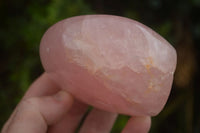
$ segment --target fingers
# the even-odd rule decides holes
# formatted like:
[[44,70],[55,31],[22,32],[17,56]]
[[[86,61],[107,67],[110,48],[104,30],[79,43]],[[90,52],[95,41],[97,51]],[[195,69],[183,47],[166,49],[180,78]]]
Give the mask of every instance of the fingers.
[[116,119],[117,115],[116,113],[112,113],[104,111],[97,109],[93,109],[89,114],[84,122],[84,123],[81,128],[80,131],[80,133],[109,133],[112,128],[113,125]]
[[[47,73],[44,73],[33,83],[32,84],[29,88],[27,92],[25,94],[23,98],[24,99],[30,98],[31,97],[35,97],[49,95],[54,94],[60,90],[58,86],[50,79],[49,78]],[[10,122],[13,118],[14,115],[16,111],[15,109],[14,111],[11,115],[8,121],[6,122],[5,126],[6,128],[9,122],[10,124]]]
[[65,115],[61,121],[60,121],[56,124],[50,127],[50,130],[49,128],[48,133],[74,133],[76,130],[81,120],[85,114],[88,108],[88,105],[85,104],[78,101],[75,101],[70,110]]
[[[87,110],[88,106],[84,104],[77,101],[72,106],[73,100],[72,96],[66,92],[60,91],[60,89],[52,80],[48,78],[48,74],[45,73],[37,79],[31,86],[20,103],[17,107],[12,115],[3,128],[2,133],[44,133],[48,131],[48,133],[74,133],[84,115]],[[80,133],[109,133],[116,118],[117,114],[107,112],[96,109],[93,109],[89,114],[83,124],[80,130]],[[132,117],[128,122],[122,133],[146,133],[149,131],[151,123],[150,117]],[[45,96],[47,95],[51,95],[59,91],[57,94],[52,96]],[[46,128],[50,127],[49,129]]]
[[24,98],[34,97],[39,96],[43,96],[50,95],[54,94],[60,90],[60,89],[54,81],[53,81],[49,78],[47,73],[44,73],[34,82],[33,83],[29,88],[27,92],[25,93]]
[[125,127],[122,132],[123,133],[148,133],[149,129],[150,131],[151,122],[151,118],[147,116],[145,117],[134,117],[130,118],[130,119]]
[[14,114],[11,121],[3,128],[2,133],[45,133],[47,130],[48,125],[51,125],[55,123],[61,119],[70,108],[73,102],[73,99],[71,95],[63,91],[61,91],[56,94],[57,95],[42,97],[38,97],[26,99],[21,101],[22,102],[18,105]]

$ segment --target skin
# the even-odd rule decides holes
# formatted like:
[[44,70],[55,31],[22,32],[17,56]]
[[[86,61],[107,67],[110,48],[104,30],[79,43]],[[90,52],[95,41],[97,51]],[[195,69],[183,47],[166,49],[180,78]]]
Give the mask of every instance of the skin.
[[[5,124],[2,130],[2,133],[74,133],[84,115],[87,111],[88,106],[74,99],[72,95],[65,91],[60,89],[53,81],[48,78],[47,74],[44,73],[32,84],[8,120]],[[80,129],[79,133],[109,133],[116,119],[117,114],[101,110],[95,108],[88,114],[83,124]],[[132,117],[130,119],[122,132],[123,133],[146,133],[149,131],[151,123],[150,117]]]

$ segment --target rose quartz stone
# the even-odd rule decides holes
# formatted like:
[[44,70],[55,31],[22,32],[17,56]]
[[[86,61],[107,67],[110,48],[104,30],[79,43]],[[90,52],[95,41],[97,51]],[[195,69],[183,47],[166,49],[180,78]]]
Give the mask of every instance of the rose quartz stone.
[[140,23],[130,19],[116,16],[106,15],[88,15],[82,16],[74,17],[58,22],[47,30],[42,39],[40,47],[40,54],[42,63],[45,70],[54,81],[63,89],[65,89],[69,92],[76,98],[92,106],[108,111],[131,115],[134,116],[142,116],[146,115],[153,116],[159,113],[164,106],[168,98],[170,92],[176,65],[176,51],[166,40],[149,28]]

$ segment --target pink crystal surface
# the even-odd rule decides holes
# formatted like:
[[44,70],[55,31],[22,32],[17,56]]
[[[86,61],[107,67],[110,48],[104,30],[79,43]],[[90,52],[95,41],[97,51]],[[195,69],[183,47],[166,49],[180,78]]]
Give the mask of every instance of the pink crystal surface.
[[176,51],[166,40],[149,28],[139,22],[126,18],[108,15],[88,15],[82,16],[74,17],[58,22],[47,30],[42,39],[40,47],[40,54],[42,63],[45,70],[54,81],[63,89],[65,89],[78,99],[97,108],[109,111],[136,116],[148,115],[153,116],[159,113],[164,106],[168,98],[170,92],[176,65]]

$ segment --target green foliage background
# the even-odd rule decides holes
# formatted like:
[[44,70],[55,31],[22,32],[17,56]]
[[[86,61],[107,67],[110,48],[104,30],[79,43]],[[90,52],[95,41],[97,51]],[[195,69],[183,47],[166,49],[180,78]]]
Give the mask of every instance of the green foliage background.
[[[152,119],[152,124],[151,133],[200,133],[200,107],[199,102],[200,100],[199,69],[200,43],[200,0],[122,0],[124,1],[118,0],[0,0],[0,57],[1,61],[0,70],[0,128],[1,128],[18,102],[33,80],[37,78],[43,71],[39,57],[39,46],[40,40],[45,31],[53,24],[60,20],[74,16],[88,14],[110,14],[128,17],[139,21],[150,27],[159,33],[171,43],[176,48],[178,55],[178,64],[172,91],[167,104],[162,112],[157,116]],[[112,131],[114,133],[119,133],[125,125],[129,117],[120,115]]]

